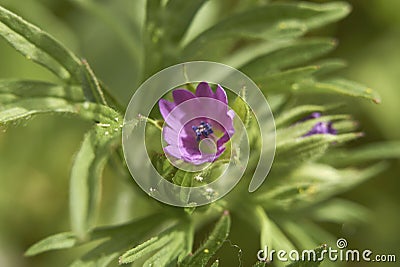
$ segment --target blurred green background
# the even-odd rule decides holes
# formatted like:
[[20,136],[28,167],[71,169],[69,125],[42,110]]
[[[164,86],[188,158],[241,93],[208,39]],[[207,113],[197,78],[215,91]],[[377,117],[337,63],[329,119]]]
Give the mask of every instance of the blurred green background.
[[[74,154],[79,147],[83,134],[90,126],[75,118],[44,115],[31,120],[2,128],[0,132],[0,266],[65,266],[79,252],[79,248],[68,251],[52,252],[30,258],[23,258],[24,249],[38,240],[53,233],[69,230],[68,203],[69,171]],[[49,0],[0,0],[0,4],[43,28],[91,63],[93,69],[122,103],[126,104],[139,82],[138,63],[135,54],[140,53],[140,28],[144,15],[144,0],[97,0],[105,8],[88,12],[90,8],[81,1]],[[377,90],[382,95],[382,103],[378,105],[359,100],[349,100],[345,109],[360,121],[360,127],[367,135],[354,145],[400,139],[400,15],[400,1],[396,0],[352,0],[353,10],[349,17],[337,24],[318,31],[320,35],[335,36],[340,43],[333,56],[345,59],[350,65],[341,72],[343,76],[362,82]],[[371,223],[354,228],[344,225],[329,226],[337,236],[346,236],[351,248],[370,249],[376,253],[396,253],[399,262],[400,236],[398,230],[400,219],[399,205],[400,165],[398,160],[392,162],[390,169],[346,194],[350,198],[368,207],[373,213]],[[54,81],[55,77],[18,54],[0,39],[0,78],[26,78]],[[128,219],[132,211],[123,210],[123,203],[133,200],[122,193],[120,188],[125,186],[113,173],[105,171],[105,187],[104,212],[100,222],[107,222],[111,217],[114,222]],[[238,2],[234,0],[212,1],[210,19],[218,17],[225,8]],[[121,24],[132,30],[130,37],[122,37]],[[386,262],[375,266],[398,266]],[[364,266],[365,263],[354,263],[349,266]],[[233,228],[240,228],[234,221]],[[190,29],[194,32],[202,29]]]

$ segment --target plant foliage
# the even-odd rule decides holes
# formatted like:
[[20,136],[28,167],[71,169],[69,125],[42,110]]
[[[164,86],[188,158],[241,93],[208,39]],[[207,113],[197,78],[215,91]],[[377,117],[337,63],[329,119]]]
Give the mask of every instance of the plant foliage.
[[[164,206],[165,212],[146,216],[121,225],[97,226],[96,221],[101,195],[102,173],[111,155],[119,154],[121,149],[121,131],[124,108],[115,101],[112,94],[95,74],[86,60],[82,60],[49,34],[5,8],[0,7],[0,36],[29,60],[39,64],[56,75],[58,82],[23,80],[0,80],[0,124],[4,125],[44,113],[70,114],[92,122],[92,127],[86,134],[72,166],[70,184],[70,205],[71,231],[50,236],[31,246],[25,253],[30,256],[51,250],[66,249],[88,243],[94,244],[88,252],[73,262],[70,266],[107,266],[112,262],[140,264],[147,266],[220,266],[218,250],[225,245],[230,233],[231,215],[242,217],[260,234],[260,248],[267,244],[278,249],[311,249],[323,243],[334,244],[334,237],[315,222],[321,221],[342,222],[366,220],[368,213],[364,208],[347,200],[333,197],[374,176],[385,168],[385,163],[379,162],[363,168],[360,164],[366,161],[380,161],[385,158],[399,157],[400,144],[377,144],[354,150],[344,149],[344,144],[363,135],[356,130],[355,122],[349,115],[340,113],[340,106],[322,102],[296,105],[292,99],[331,95],[363,98],[379,104],[380,98],[376,91],[352,81],[334,75],[334,71],[344,66],[342,61],[335,59],[319,60],[337,46],[333,39],[316,37],[309,32],[344,18],[351,10],[346,2],[332,2],[324,4],[301,2],[249,4],[257,1],[248,1],[198,33],[187,35],[198,21],[194,17],[210,2],[203,0],[148,0],[140,43],[131,43],[135,50],[131,54],[142,74],[139,82],[165,67],[188,60],[210,60],[223,62],[241,70],[256,82],[270,102],[276,120],[277,134],[276,158],[270,177],[260,190],[253,194],[242,194],[243,190],[236,190],[227,202],[223,200],[203,208],[179,210]],[[192,185],[194,175],[182,173],[169,165],[164,157],[154,157],[154,165],[177,184]],[[110,16],[102,2],[73,1],[87,11],[93,11],[109,23],[113,21],[118,25],[118,18]],[[257,138],[250,110],[239,97],[232,106],[245,122],[251,136]],[[302,137],[319,121],[331,121],[338,131],[338,135],[318,135]],[[194,235],[204,226],[213,222],[218,218],[213,229],[200,245],[194,245]],[[313,120],[299,121],[313,112],[333,113]],[[130,41],[128,29],[124,28],[119,32],[122,42]],[[318,266],[314,263],[296,262],[287,266]],[[265,266],[264,262],[258,262],[253,266]],[[256,148],[256,140],[251,145]]]

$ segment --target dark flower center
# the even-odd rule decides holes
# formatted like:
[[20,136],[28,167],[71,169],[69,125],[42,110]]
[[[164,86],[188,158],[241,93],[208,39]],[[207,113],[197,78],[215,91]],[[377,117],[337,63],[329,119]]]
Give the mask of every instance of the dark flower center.
[[210,124],[203,121],[202,121],[199,126],[192,126],[192,128],[196,135],[196,140],[199,141],[200,141],[202,135],[205,139],[206,138],[211,134],[213,133],[212,127]]

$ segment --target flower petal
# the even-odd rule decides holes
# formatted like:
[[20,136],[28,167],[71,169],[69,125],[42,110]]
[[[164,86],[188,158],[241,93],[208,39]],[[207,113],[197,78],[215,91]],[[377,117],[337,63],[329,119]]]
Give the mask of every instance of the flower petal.
[[211,97],[211,99],[214,95],[214,94],[211,88],[208,83],[204,82],[200,82],[196,89],[196,93],[195,93],[197,97]]
[[172,93],[174,100],[175,104],[178,105],[186,101],[192,99],[197,97],[191,92],[187,90],[183,89],[177,89],[172,92]]
[[235,114],[235,112],[233,110],[229,110],[227,113],[227,114],[233,121]]
[[169,113],[172,111],[175,106],[175,104],[164,99],[160,99],[159,104],[160,113],[165,120],[167,118]]
[[215,94],[215,99],[216,99],[222,102],[227,105],[228,103],[227,96],[225,90],[219,85],[217,85],[217,88]]
[[178,132],[166,125],[165,127],[164,125],[162,132],[164,140],[170,145],[175,145],[177,146],[179,142],[179,139]]
[[170,145],[163,147],[164,152],[178,159],[181,159],[182,157],[182,156],[178,147]]
[[217,148],[219,149],[226,143],[230,140],[230,137],[228,133],[225,133],[222,137],[217,140]]

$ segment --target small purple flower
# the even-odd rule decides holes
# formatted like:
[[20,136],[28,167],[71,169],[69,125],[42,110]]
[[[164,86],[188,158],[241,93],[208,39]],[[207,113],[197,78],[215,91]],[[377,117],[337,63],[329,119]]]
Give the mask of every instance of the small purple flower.
[[[333,126],[332,122],[317,122],[309,132],[304,135],[304,137],[307,136],[309,136],[317,134],[328,134],[335,135],[337,134],[337,130],[333,128]],[[321,117],[321,113],[317,112],[315,112],[308,116],[304,119],[301,121],[307,121],[305,120],[313,119]]]
[[[195,94],[185,89],[177,89],[172,92],[174,101],[170,102],[164,99],[159,100],[159,108],[166,124],[163,128],[163,138],[167,144],[164,148],[164,152],[168,155],[180,160],[197,165],[214,161],[225,151],[225,145],[230,139],[234,133],[233,120],[234,116],[234,112],[228,108],[228,103],[227,96],[223,88],[218,85],[214,94],[207,82],[202,82],[197,86]],[[210,151],[204,150],[204,145],[209,148]]]

